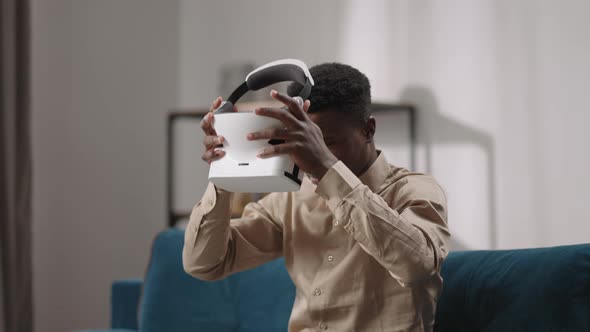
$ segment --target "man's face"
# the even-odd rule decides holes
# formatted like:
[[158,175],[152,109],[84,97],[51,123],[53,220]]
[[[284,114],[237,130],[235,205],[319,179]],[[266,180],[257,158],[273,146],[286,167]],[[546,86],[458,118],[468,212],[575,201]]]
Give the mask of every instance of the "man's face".
[[319,126],[323,134],[325,143],[333,154],[347,166],[355,175],[359,176],[361,172],[365,171],[371,157],[369,148],[372,144],[372,132],[368,138],[366,128],[354,121],[354,115],[344,114],[335,110],[329,109],[308,114],[310,119]]

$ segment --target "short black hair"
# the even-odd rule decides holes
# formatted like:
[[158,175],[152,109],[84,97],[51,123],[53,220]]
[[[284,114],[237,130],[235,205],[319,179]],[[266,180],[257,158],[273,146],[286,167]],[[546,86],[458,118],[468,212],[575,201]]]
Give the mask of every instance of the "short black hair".
[[[314,66],[309,69],[315,83],[311,91],[309,98],[311,104],[308,112],[312,113],[329,109],[334,109],[338,111],[353,115],[357,115],[364,124],[370,117],[371,91],[370,83],[366,75],[349,65],[338,63],[325,63]],[[297,95],[302,88],[301,84],[294,82],[289,85],[286,92],[291,96]]]

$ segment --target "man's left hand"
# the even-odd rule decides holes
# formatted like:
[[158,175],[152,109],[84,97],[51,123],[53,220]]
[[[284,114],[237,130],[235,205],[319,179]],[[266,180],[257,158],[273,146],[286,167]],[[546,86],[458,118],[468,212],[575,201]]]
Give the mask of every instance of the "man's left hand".
[[246,136],[248,140],[273,139],[284,140],[284,143],[279,144],[267,147],[258,153],[258,157],[262,158],[266,158],[278,155],[287,154],[291,157],[292,161],[304,172],[310,175],[319,181],[324,175],[338,160],[331,152],[325,143],[321,129],[309,118],[307,111],[310,105],[309,99],[305,101],[302,106],[295,99],[272,89],[271,94],[273,98],[284,104],[287,108],[256,108],[255,113],[259,115],[270,117],[280,120],[284,126],[283,128],[271,128],[256,132],[250,133]]

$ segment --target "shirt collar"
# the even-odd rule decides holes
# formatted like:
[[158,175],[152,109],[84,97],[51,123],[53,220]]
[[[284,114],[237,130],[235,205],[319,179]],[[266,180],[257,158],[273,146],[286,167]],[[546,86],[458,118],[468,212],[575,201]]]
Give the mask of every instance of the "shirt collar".
[[367,185],[371,190],[375,192],[380,188],[387,176],[389,172],[390,167],[385,157],[385,154],[378,150],[378,157],[373,163],[359,178],[363,184]]

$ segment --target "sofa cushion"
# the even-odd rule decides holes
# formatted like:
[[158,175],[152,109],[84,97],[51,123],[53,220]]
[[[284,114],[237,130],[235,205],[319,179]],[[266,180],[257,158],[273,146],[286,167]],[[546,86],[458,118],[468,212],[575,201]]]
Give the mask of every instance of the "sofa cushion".
[[590,331],[590,244],[548,248],[494,251],[476,251],[451,253],[443,265],[442,270],[444,286],[437,310],[435,331]]
[[75,332],[138,332],[137,330],[125,329],[94,329],[92,330],[79,330]]
[[138,326],[137,316],[141,295],[142,283],[144,282],[140,279],[121,279],[113,282],[111,289],[111,329],[122,329],[137,330]]
[[289,319],[295,296],[295,287],[286,271],[284,259],[278,259],[251,270],[238,273],[229,277],[230,288],[233,295],[239,327],[237,331],[242,332],[287,332]]
[[197,332],[201,331],[212,332],[227,332],[234,331],[238,325],[234,309],[232,296],[228,279],[212,282],[202,282],[185,273],[182,263],[182,251],[184,238],[182,230],[170,229],[159,234],[153,242],[151,257],[145,277],[139,317],[140,331],[145,332],[163,332],[167,331],[184,332]]

